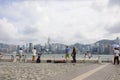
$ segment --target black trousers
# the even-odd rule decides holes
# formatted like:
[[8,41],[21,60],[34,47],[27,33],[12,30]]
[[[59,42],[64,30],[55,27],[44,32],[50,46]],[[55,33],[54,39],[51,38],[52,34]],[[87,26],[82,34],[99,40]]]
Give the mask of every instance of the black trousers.
[[40,63],[41,61],[40,57],[39,55],[36,61],[36,63]]
[[119,64],[119,56],[115,56],[114,59],[114,65],[117,61],[117,64]]
[[72,56],[73,60],[73,62],[76,62],[76,55]]

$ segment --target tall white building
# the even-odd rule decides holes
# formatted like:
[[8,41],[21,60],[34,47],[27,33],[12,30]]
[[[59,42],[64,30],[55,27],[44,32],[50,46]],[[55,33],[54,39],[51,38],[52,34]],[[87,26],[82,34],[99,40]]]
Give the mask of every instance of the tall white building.
[[50,39],[49,36],[46,44],[45,47],[47,51],[50,51],[51,49]]

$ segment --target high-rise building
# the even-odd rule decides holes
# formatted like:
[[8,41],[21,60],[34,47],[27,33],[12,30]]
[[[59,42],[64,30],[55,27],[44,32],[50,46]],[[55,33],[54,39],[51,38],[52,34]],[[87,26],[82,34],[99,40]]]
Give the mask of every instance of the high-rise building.
[[104,47],[104,54],[110,54],[110,45],[109,44],[105,44]]
[[30,44],[26,43],[26,45],[25,49],[26,47],[25,52],[28,53],[29,53],[29,45]]
[[47,49],[50,50],[50,38],[48,38],[47,45]]
[[18,45],[17,44],[16,49],[17,54],[19,54],[20,45]]
[[42,51],[42,47],[39,43],[38,45],[34,45],[35,49],[36,47],[37,52],[41,52]]
[[33,45],[32,43],[29,43],[29,53],[32,53]]

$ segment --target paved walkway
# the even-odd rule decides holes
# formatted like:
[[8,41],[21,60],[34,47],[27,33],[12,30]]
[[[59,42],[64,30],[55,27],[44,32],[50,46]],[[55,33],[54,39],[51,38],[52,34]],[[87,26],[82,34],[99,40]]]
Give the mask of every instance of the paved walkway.
[[95,64],[88,66],[80,68],[78,71],[72,72],[58,76],[57,76],[53,79],[51,80],[120,80],[120,65],[114,65],[110,63],[104,63],[100,64]]
[[[110,64],[106,64],[102,65],[98,67],[87,72],[82,74],[82,75],[79,76],[71,80],[82,80],[87,79],[85,78],[89,77],[97,72],[98,71],[99,71],[108,66]],[[91,78],[88,78],[88,80],[89,79]]]
[[120,65],[116,65],[110,64],[108,65],[104,68],[100,70],[88,77],[83,80],[120,80]]

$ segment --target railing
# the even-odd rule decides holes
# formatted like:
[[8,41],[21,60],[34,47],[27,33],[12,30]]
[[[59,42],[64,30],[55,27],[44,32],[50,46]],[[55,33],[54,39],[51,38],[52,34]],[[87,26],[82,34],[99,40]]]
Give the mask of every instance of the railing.
[[[106,62],[111,62],[112,60],[111,56],[110,58],[108,57],[103,57],[102,55],[102,57],[98,55],[96,55],[92,57],[90,58],[92,59],[85,59],[83,55],[78,56],[78,55],[75,56],[77,57],[76,60],[79,61],[90,61],[88,62],[92,61],[90,62],[95,61],[99,63]],[[65,60],[65,54],[60,55],[58,54],[50,54],[44,55],[44,54],[41,56],[41,60]],[[19,56],[20,55],[10,54],[5,54],[0,58],[2,62],[3,59],[6,60],[4,59],[9,60],[12,62],[20,61]],[[23,62],[27,62],[29,59],[29,61],[32,60],[32,54],[27,55],[29,54],[26,55],[26,54],[22,56],[22,60]],[[72,60],[72,58],[68,59],[71,60]]]

